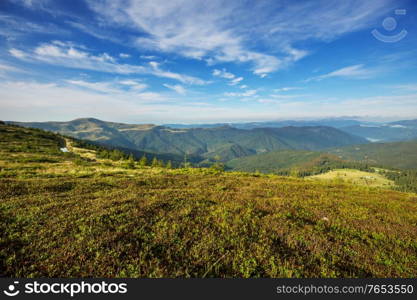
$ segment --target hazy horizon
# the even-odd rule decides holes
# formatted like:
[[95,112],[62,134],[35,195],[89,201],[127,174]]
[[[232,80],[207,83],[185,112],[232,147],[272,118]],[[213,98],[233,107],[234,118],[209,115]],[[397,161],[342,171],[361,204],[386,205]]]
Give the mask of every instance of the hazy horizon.
[[338,120],[350,120],[361,121],[364,123],[368,122],[373,123],[384,123],[400,121],[413,120],[417,120],[417,117],[405,118],[369,118],[365,117],[345,116],[339,116],[341,117],[307,118],[288,118],[260,120],[248,120],[208,122],[144,122],[136,121],[129,122],[116,120],[102,119],[94,117],[80,117],[72,119],[65,120],[55,120],[53,119],[40,121],[28,120],[1,120],[7,122],[39,123],[48,122],[69,122],[77,120],[88,119],[95,119],[106,122],[121,123],[137,125],[145,124],[162,125],[168,125],[172,124],[179,125],[204,125],[227,124],[261,123],[278,122],[292,121],[301,122],[306,122]]

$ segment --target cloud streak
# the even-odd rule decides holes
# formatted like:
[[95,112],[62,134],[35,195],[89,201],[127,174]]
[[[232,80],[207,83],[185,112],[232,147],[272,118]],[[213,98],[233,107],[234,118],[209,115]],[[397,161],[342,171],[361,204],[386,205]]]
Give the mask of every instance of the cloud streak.
[[235,75],[231,73],[226,71],[226,69],[218,70],[220,69],[214,69],[212,73],[213,76],[222,78],[230,80],[228,84],[232,86],[239,84],[244,78],[242,77],[238,77]]
[[167,84],[163,84],[163,86],[167,88],[172,90],[181,95],[185,95],[186,93],[186,91],[184,87],[180,85],[173,85]]
[[366,79],[371,77],[375,73],[373,70],[365,68],[363,64],[357,64],[359,65],[354,65],[345,67],[319,76],[312,77],[304,81],[307,81],[305,82],[314,81],[318,81],[329,78],[333,78],[337,77],[340,78],[361,79]]
[[115,58],[104,52],[96,55],[87,52],[84,47],[69,42],[53,41],[54,42],[40,44],[31,52],[27,52],[13,48],[9,50],[9,53],[16,58],[32,62],[37,62],[46,63],[57,66],[110,73],[130,75],[133,74],[147,74],[159,77],[173,79],[186,84],[193,84],[202,85],[208,82],[199,78],[183,74],[168,71],[161,69],[159,63],[152,62],[147,65],[134,65],[118,63]]

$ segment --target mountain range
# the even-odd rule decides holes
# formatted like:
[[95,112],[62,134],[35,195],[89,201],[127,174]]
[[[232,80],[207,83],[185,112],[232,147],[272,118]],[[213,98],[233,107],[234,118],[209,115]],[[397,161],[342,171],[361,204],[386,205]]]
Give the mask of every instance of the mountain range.
[[300,127],[311,126],[322,126],[333,127],[353,135],[359,136],[364,138],[371,142],[378,142],[401,141],[413,139],[417,139],[417,120],[407,120],[391,122],[379,122],[361,121],[352,119],[336,118],[327,118],[329,119],[311,120],[290,120],[276,121],[260,122],[238,123],[199,124],[170,124],[164,125],[173,128],[181,129],[190,128],[210,128],[224,126],[229,126],[240,129],[269,128],[280,128],[290,126]]
[[93,118],[84,118],[66,122],[30,122],[26,123],[16,122],[11,122],[22,126],[38,128],[59,133],[81,139],[88,140],[112,146],[157,153],[166,153],[180,155],[198,156],[204,159],[218,159],[225,161],[238,157],[280,150],[307,150],[314,151],[355,144],[363,144],[369,142],[364,138],[352,135],[336,128],[325,126],[290,126],[275,128],[263,128],[241,129],[226,125],[210,128],[174,128],[149,124],[136,125],[101,121]]

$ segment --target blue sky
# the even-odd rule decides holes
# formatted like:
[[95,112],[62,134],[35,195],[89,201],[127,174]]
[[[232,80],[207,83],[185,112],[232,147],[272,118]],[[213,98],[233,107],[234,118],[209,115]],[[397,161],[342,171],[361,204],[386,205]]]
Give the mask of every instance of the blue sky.
[[170,1],[80,0],[63,1],[53,0],[1,0],[0,5],[0,119],[24,121],[68,120],[81,117],[94,117],[106,120],[135,123],[186,123],[251,121],[348,116],[376,120],[417,119],[417,1],[386,0],[372,1],[357,0],[289,1],[268,0],[258,1],[224,1],[174,0]]

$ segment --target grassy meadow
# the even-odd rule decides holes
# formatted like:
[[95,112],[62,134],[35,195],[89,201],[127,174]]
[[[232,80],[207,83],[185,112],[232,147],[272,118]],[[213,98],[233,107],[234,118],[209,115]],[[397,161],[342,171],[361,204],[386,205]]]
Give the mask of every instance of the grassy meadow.
[[307,178],[322,180],[335,180],[341,182],[345,182],[357,185],[360,185],[372,187],[384,187],[389,188],[394,186],[394,182],[388,179],[382,175],[375,172],[367,172],[354,169],[335,169],[321,174],[310,176]]
[[[204,168],[187,168],[173,169],[145,166],[120,160],[98,159],[93,150],[72,147],[70,139],[38,130],[0,124],[0,275],[10,277],[309,277],[417,277],[417,195],[374,186],[361,185],[338,180],[317,180],[238,172],[224,172],[220,170]],[[70,153],[63,153],[58,149],[65,146],[69,147]]]

